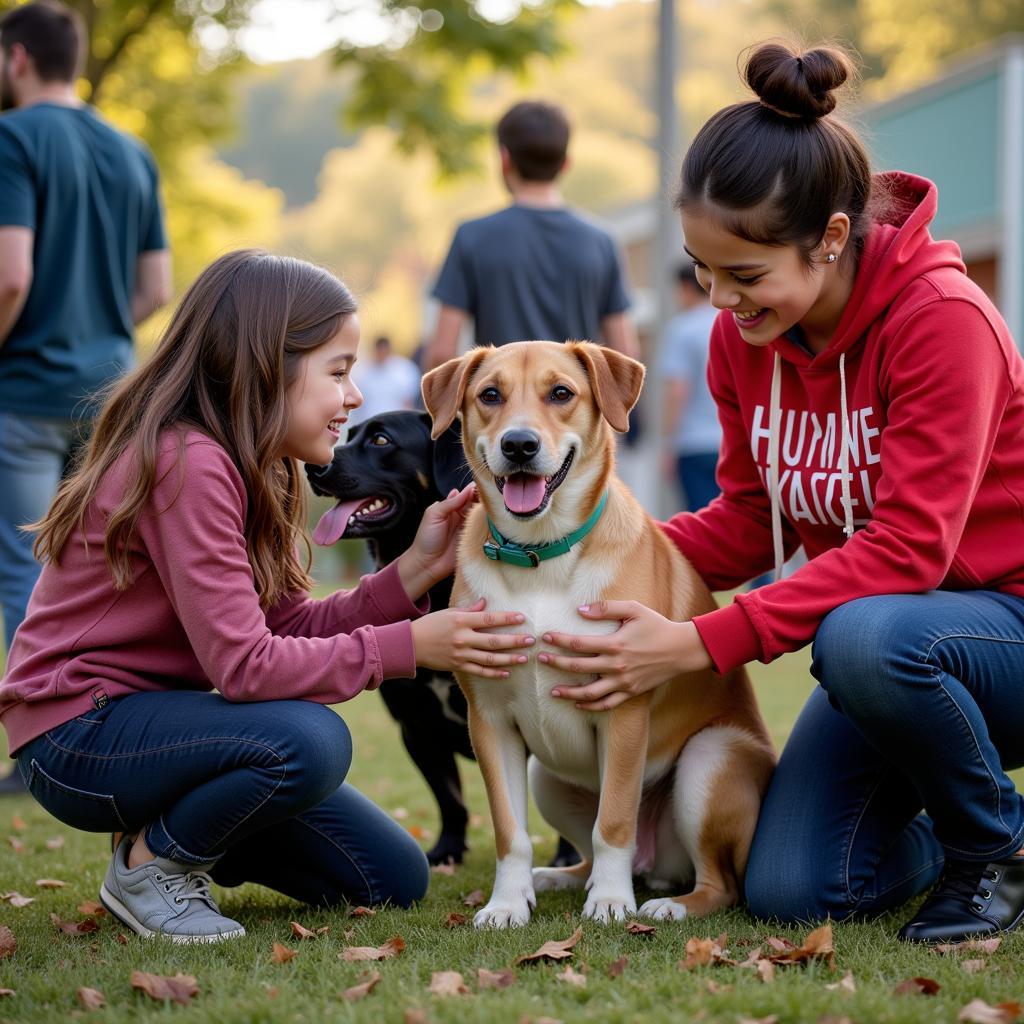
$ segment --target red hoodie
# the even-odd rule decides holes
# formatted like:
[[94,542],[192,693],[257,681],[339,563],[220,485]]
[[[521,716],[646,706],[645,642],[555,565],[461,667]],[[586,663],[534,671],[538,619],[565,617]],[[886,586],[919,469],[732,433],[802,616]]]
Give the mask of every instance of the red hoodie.
[[[723,494],[700,513],[680,513],[662,527],[713,589],[730,589],[771,567],[773,551],[769,478],[770,421],[777,423],[779,500],[786,558],[802,544],[810,561],[788,578],[737,597],[731,605],[694,620],[717,670],[723,672],[756,658],[768,662],[811,641],[826,614],[839,605],[865,596],[945,590],[989,589],[1024,595],[1024,363],[996,307],[967,276],[955,243],[933,241],[927,228],[937,208],[937,188],[925,179],[897,172],[881,176],[893,201],[887,222],[876,224],[868,236],[851,295],[830,345],[816,356],[785,336],[762,348],[744,343],[730,313],[720,313],[712,332],[708,376],[725,433],[717,472]],[[778,417],[770,416],[773,366],[779,366]],[[846,540],[843,524],[851,518],[854,535]],[[843,390],[849,434],[844,443]]]

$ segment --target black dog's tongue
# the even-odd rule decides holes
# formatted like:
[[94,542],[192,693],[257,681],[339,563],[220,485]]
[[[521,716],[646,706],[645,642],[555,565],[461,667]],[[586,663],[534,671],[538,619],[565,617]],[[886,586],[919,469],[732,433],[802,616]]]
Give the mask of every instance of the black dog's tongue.
[[344,534],[350,517],[363,503],[367,499],[358,499],[353,501],[341,502],[323,514],[313,532],[313,539],[316,544],[323,546],[328,546],[337,542]]

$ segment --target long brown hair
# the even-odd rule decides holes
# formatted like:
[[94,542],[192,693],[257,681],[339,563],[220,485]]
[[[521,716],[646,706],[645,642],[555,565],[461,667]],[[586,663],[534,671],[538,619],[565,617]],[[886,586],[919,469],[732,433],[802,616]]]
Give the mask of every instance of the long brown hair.
[[[133,580],[129,544],[155,485],[161,434],[173,426],[192,427],[211,437],[228,452],[244,481],[249,503],[245,526],[247,551],[262,606],[269,607],[290,590],[309,588],[309,544],[305,529],[305,490],[297,460],[278,455],[287,430],[286,391],[297,375],[302,357],[334,336],[357,307],[348,289],[328,271],[303,261],[254,250],[240,250],[221,257],[204,270],[187,291],[151,359],[114,386],[101,411],[82,461],[62,485],[46,517],[33,527],[37,530],[36,557],[57,563],[74,527],[84,530],[85,516],[104,476],[129,447],[133,452],[124,495],[107,520],[104,550],[117,590],[127,589]],[[308,553],[303,567],[294,555],[300,540]]]

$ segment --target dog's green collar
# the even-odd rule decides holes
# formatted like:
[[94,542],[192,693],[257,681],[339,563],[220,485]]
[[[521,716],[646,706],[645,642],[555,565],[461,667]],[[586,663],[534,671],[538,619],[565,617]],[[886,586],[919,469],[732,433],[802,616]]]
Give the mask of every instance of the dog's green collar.
[[589,518],[579,528],[557,541],[527,547],[504,538],[488,516],[487,522],[493,541],[487,540],[483,545],[483,550],[488,559],[526,568],[535,568],[542,562],[566,553],[589,533],[601,517],[607,503],[608,495],[606,490]]

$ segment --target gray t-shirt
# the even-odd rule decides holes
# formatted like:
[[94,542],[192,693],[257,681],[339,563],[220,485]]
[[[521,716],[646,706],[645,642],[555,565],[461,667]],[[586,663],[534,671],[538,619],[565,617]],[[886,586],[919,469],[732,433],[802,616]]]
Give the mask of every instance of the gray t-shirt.
[[668,322],[663,340],[661,368],[664,378],[684,381],[689,387],[689,399],[680,416],[675,435],[675,449],[678,454],[693,454],[719,452],[722,434],[716,407],[707,382],[707,369],[710,333],[719,311],[708,303],[692,310],[678,314]]
[[476,343],[498,345],[521,340],[600,340],[602,318],[629,309],[618,252],[610,234],[566,208],[542,208],[514,205],[489,216],[464,223],[458,228],[433,293],[441,303],[466,311],[474,320]]

